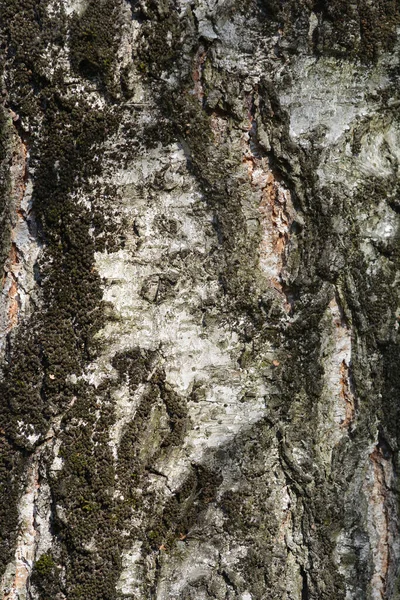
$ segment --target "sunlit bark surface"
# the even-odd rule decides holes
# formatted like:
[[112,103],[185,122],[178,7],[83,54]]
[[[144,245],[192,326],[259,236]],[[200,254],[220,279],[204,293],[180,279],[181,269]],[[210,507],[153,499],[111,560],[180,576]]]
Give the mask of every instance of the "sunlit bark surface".
[[3,270],[0,303],[0,577],[2,600],[399,600],[399,405],[400,397],[399,306],[400,240],[399,6],[394,0],[15,0],[0,0],[0,247]]

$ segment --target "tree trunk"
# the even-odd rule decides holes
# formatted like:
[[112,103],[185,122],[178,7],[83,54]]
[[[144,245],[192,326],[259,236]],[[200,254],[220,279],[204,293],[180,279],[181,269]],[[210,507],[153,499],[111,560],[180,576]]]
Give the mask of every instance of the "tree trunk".
[[399,600],[399,431],[400,355],[399,348],[400,203],[399,44],[395,32],[400,24],[398,0],[23,0],[0,0],[2,85],[0,149],[1,260],[4,265],[0,315],[1,386],[0,461],[0,572],[3,600],[321,600]]

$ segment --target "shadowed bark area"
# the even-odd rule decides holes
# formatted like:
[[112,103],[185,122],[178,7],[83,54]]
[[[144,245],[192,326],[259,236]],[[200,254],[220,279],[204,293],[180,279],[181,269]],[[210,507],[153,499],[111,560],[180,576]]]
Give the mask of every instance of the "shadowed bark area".
[[399,163],[400,155],[398,2],[289,1],[285,0],[25,0],[0,0],[1,111],[0,116],[0,236],[3,270],[0,315],[0,580],[3,600],[322,600],[394,600],[399,598],[399,296]]

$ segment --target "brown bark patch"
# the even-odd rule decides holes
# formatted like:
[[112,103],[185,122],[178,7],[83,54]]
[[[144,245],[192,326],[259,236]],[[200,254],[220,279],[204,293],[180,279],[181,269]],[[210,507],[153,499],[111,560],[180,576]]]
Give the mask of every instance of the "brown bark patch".
[[342,428],[349,428],[354,421],[355,417],[355,404],[354,397],[350,390],[349,367],[344,359],[340,366],[340,387],[341,385],[340,395],[341,399],[345,402],[345,418],[341,425]]
[[[242,138],[243,163],[246,167],[251,186],[259,200],[258,211],[261,227],[262,237],[259,247],[259,265],[273,288],[283,295],[282,271],[284,266],[286,249],[290,238],[290,229],[294,216],[294,211],[290,192],[270,166],[268,158],[258,151],[256,138],[254,117],[249,112],[248,130]],[[285,306],[289,311],[290,307],[285,295]]]
[[21,207],[25,192],[28,173],[27,170],[27,161],[28,151],[25,143],[15,132],[15,142],[10,171],[11,177],[11,195],[12,205],[15,212],[12,218],[11,245],[7,261],[4,267],[4,273],[2,283],[3,295],[6,299],[6,310],[7,320],[3,334],[7,335],[18,323],[20,310],[20,300],[18,278],[21,267],[21,262],[16,242],[16,231],[18,223],[25,219],[25,215]]
[[388,489],[385,470],[387,469],[386,461],[380,448],[377,444],[369,457],[372,467],[372,480],[370,485],[369,496],[372,523],[374,532],[372,539],[372,549],[374,557],[374,573],[371,581],[371,585],[374,594],[373,598],[386,598],[387,579],[389,568],[389,524],[387,500],[388,500]]
[[206,58],[206,52],[203,47],[200,47],[197,52],[195,57],[194,62],[192,73],[192,77],[194,84],[194,94],[201,102],[204,96],[204,91],[202,81],[202,73],[204,65]]

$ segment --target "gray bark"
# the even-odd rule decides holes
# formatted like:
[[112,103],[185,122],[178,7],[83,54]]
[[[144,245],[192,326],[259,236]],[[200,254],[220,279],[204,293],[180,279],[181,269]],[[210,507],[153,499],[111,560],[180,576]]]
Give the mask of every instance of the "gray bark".
[[399,302],[397,286],[400,270],[398,169],[400,157],[398,1],[284,0],[29,0],[0,0],[1,27],[0,206],[3,276],[0,315],[1,378],[0,383],[0,575],[3,600],[117,600],[128,599],[234,600],[389,600],[399,599]]

